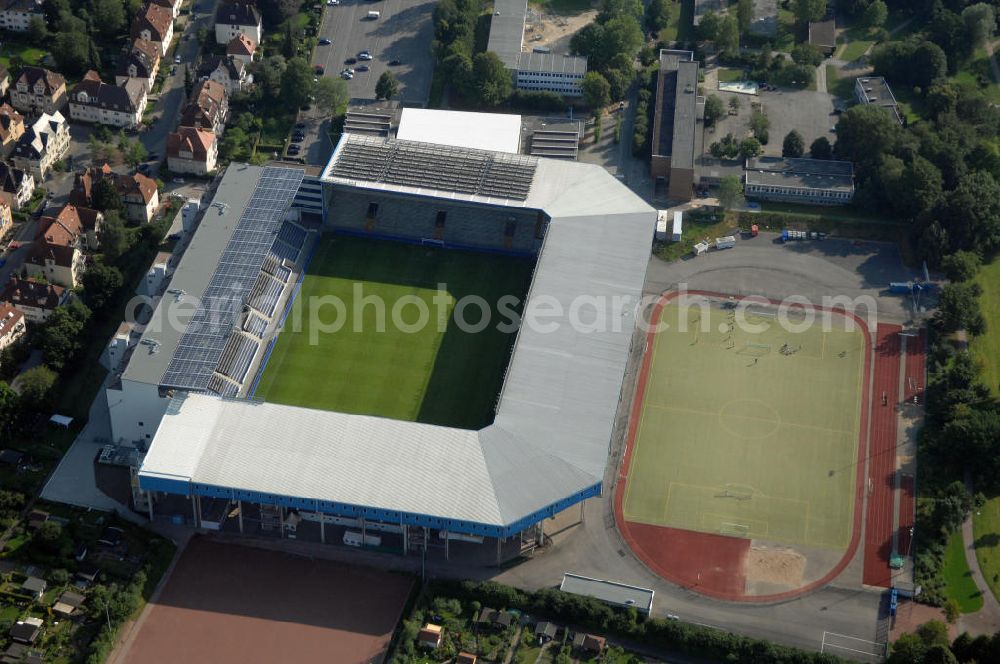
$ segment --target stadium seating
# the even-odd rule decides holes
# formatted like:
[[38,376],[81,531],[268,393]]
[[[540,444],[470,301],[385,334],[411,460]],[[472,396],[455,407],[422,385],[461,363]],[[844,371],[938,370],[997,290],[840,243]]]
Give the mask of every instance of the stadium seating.
[[208,387],[209,390],[224,397],[234,397],[238,396],[239,388],[232,383],[226,380],[217,374],[213,374],[209,380]]
[[264,273],[261,273],[254,284],[247,299],[247,305],[255,309],[263,314],[268,318],[272,316],[279,300],[284,284]]
[[223,351],[217,371],[241,384],[244,380],[259,346],[258,342],[239,332],[235,332],[230,337]]
[[268,322],[266,319],[252,312],[247,316],[243,326],[243,330],[259,339],[263,338]]
[[278,232],[278,239],[295,248],[300,250],[306,237],[306,231],[292,224],[285,222]]

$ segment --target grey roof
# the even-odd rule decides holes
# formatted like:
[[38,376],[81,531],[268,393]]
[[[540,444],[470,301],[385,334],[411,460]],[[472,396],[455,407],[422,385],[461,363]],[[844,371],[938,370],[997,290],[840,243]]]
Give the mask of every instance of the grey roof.
[[834,18],[821,21],[808,23],[808,42],[813,45],[828,48],[836,48],[836,26]]
[[612,605],[625,607],[632,606],[638,610],[651,613],[654,596],[653,590],[611,581],[601,580],[569,573],[565,573],[559,589],[565,592],[595,598]]
[[662,50],[660,56],[660,69],[654,121],[653,155],[670,156],[672,168],[694,168],[697,116],[698,62],[690,58],[690,52]]
[[522,72],[548,72],[568,74],[585,74],[587,70],[587,57],[548,53],[524,52],[519,55],[517,62],[517,71]]
[[159,478],[422,515],[506,528],[574,496],[585,495],[601,485],[635,322],[632,314],[640,298],[657,212],[599,166],[538,158],[528,196],[522,201],[384,182],[375,177],[337,175],[337,163],[350,143],[371,138],[344,134],[322,178],[334,186],[543,210],[551,219],[537,263],[525,310],[535,301],[558,302],[567,313],[580,295],[605,303],[606,326],[599,331],[578,328],[563,318],[554,330],[525,320],[520,327],[493,424],[473,431],[372,417],[190,395],[176,399],[163,419],[140,471],[140,478]]
[[861,87],[863,95],[859,96],[859,101],[863,104],[877,106],[883,109],[897,122],[902,123],[902,117],[898,109],[898,105],[887,81],[882,77],[860,77],[856,79],[855,90],[857,95],[857,88]]
[[496,53],[508,68],[515,69],[522,49],[523,37],[527,7],[527,0],[495,0],[488,41],[487,50]]
[[[205,291],[215,272],[222,254],[233,235],[234,231],[256,188],[264,169],[260,167],[243,164],[230,164],[215,193],[214,202],[226,205],[212,207],[205,215],[178,264],[171,280],[171,288],[199,298]],[[194,312],[193,307],[163,307],[158,302],[123,375],[124,379],[155,385],[159,385]],[[177,325],[170,324],[169,317],[176,319]],[[175,297],[168,294],[169,302]]]
[[839,191],[854,191],[852,162],[809,159],[786,159],[769,157],[746,160],[746,183],[757,185],[768,185]]

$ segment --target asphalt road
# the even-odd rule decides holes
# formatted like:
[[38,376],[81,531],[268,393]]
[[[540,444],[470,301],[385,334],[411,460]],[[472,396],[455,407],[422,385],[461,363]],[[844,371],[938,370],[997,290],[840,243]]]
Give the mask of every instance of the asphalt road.
[[[151,127],[140,135],[140,139],[150,154],[157,156],[156,164],[152,166],[154,174],[158,172],[160,160],[165,160],[165,144],[167,134],[175,130],[186,96],[184,88],[185,66],[194,66],[200,47],[196,36],[199,28],[203,26],[211,30],[216,6],[218,0],[203,0],[198,3],[200,12],[190,14],[184,34],[180,36],[175,51],[164,58],[161,67],[172,68],[174,55],[179,55],[182,63],[176,67],[176,73],[167,78],[155,104]],[[185,42],[184,35],[191,35]]]
[[[348,85],[351,98],[362,99],[374,99],[376,82],[383,72],[390,68],[387,63],[395,58],[401,61],[400,65],[391,67],[399,82],[400,92],[398,99],[408,105],[426,106],[429,95],[433,64],[430,51],[433,35],[432,14],[435,0],[344,0],[339,6],[326,7],[319,37],[330,39],[333,44],[316,48],[312,63],[322,65],[326,76],[338,76],[345,67],[369,66],[369,71],[356,73]],[[367,49],[375,58],[371,61],[345,65],[345,59],[356,58],[358,53]],[[369,11],[381,11],[381,18],[373,20],[366,18]]]

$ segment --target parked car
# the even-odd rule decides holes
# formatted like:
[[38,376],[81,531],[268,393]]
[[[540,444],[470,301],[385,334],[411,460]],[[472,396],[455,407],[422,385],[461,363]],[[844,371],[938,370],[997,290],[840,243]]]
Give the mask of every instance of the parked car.
[[336,6],[340,4],[340,0],[327,0],[327,5],[330,6]]
[[180,55],[175,55],[174,59],[174,63],[176,64],[180,64],[182,60],[181,59]]
[[358,54],[357,59],[367,61],[373,60],[373,57],[368,50],[364,50]]
[[398,66],[402,64],[400,60],[398,59],[391,59],[388,64],[391,66]]
[[179,177],[175,177],[174,179],[173,177],[173,183],[178,184],[184,184],[185,180],[184,179]]
[[317,74],[322,75],[325,71],[325,67],[322,65],[316,65],[314,68],[314,72]]
[[365,72],[369,71],[369,66],[365,65],[360,65],[356,67],[355,71],[358,72]]
[[332,44],[332,40],[331,40],[327,38],[321,38],[318,42],[319,45],[328,45]]
[[357,62],[357,58],[352,57],[348,57],[344,62],[345,65],[349,65],[356,64]]
[[299,122],[294,125],[295,130],[296,129],[301,130],[305,128],[306,126],[304,122]]

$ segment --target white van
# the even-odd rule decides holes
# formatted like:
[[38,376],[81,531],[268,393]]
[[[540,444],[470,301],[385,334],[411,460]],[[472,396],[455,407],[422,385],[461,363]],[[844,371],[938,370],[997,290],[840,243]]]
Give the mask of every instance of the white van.
[[367,14],[367,18],[370,20],[375,20],[379,19],[381,15],[380,11],[375,10],[373,11],[368,11]]

